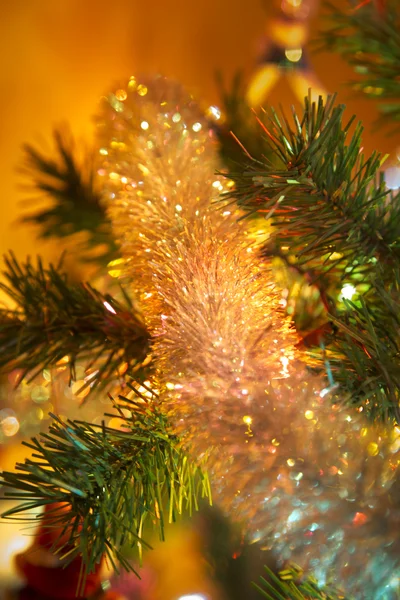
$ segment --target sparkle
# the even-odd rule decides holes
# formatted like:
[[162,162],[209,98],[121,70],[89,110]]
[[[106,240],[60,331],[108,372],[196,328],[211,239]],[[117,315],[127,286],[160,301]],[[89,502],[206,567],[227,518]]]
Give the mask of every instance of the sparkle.
[[207,113],[209,117],[211,117],[216,120],[220,120],[221,116],[221,110],[216,106],[210,106],[208,109]]
[[351,300],[356,293],[356,289],[353,285],[349,284],[346,284],[342,287],[341,292],[341,297],[348,300]]
[[115,310],[108,301],[103,302],[103,303],[106,309],[110,312],[114,314],[117,314]]

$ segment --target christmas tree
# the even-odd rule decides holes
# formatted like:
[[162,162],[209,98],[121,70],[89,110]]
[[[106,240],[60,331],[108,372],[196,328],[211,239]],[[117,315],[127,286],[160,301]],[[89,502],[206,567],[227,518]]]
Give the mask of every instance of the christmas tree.
[[[146,529],[154,526],[163,540],[166,524],[212,500],[240,528],[247,543],[257,544],[275,564],[255,587],[265,598],[396,598],[399,591],[399,388],[399,193],[388,189],[380,153],[362,154],[362,125],[344,119],[344,108],[333,97],[305,97],[303,109],[288,116],[268,108],[251,111],[238,82],[225,97],[226,122],[215,106],[205,111],[181,85],[160,76],[132,77],[106,95],[97,119],[98,159],[86,177],[60,133],[55,134],[61,163],[27,148],[30,165],[38,172],[37,187],[55,197],[54,207],[29,218],[42,224],[44,237],[87,231],[90,248],[102,247],[95,260],[119,282],[104,293],[89,283],[73,284],[59,267],[7,259],[4,289],[17,308],[2,310],[0,364],[5,370],[21,369],[24,379],[64,361],[75,383],[77,363],[86,369],[79,388],[88,403],[95,393],[112,396],[112,422],[93,423],[54,416],[50,430],[26,444],[34,453],[14,472],[4,472],[1,481],[20,504],[2,515],[11,518],[42,506],[41,529],[47,545],[63,564],[80,565],[79,594],[87,593],[104,558],[117,569],[135,570],[132,557],[141,559],[147,542]],[[391,100],[380,110],[398,121],[400,46],[397,6],[367,3],[345,14],[332,7],[333,23],[323,42],[349,59],[361,75],[356,88],[367,95]]]

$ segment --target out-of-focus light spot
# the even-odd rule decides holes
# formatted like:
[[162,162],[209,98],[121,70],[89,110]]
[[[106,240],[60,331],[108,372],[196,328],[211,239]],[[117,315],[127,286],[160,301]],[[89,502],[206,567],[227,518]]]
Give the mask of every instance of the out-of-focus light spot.
[[192,128],[194,132],[199,132],[202,128],[202,126],[200,122],[197,122],[193,124]]
[[207,111],[207,116],[212,118],[216,120],[219,120],[221,117],[221,110],[216,106],[210,106]]
[[202,594],[196,593],[195,594],[191,594],[180,596],[176,599],[179,600],[208,600],[208,597]]
[[309,410],[308,410],[306,411],[305,412],[305,417],[308,421],[309,420],[313,419],[314,415],[313,411]]
[[19,430],[20,426],[18,419],[14,416],[9,416],[7,417],[1,421],[1,427],[2,431],[5,436],[10,437],[14,436]]
[[243,422],[247,425],[251,425],[252,421],[252,417],[248,415],[247,415],[243,417]]
[[122,101],[126,100],[127,96],[127,92],[125,90],[121,89],[118,89],[115,94],[116,98],[120,101]]
[[387,188],[394,190],[400,188],[400,166],[395,166],[388,168],[385,172],[385,181]]
[[301,59],[302,55],[303,52],[301,48],[297,48],[295,49],[286,49],[285,51],[285,55],[287,59],[291,62],[297,62]]
[[353,525],[357,526],[361,526],[366,523],[368,519],[366,515],[365,514],[360,512],[356,512],[354,517],[352,521]]
[[72,392],[77,398],[82,399],[86,397],[89,394],[90,390],[90,386],[88,385],[85,386],[85,380],[78,380],[73,383],[71,387]]
[[341,294],[340,294],[343,299],[351,300],[356,293],[356,289],[353,285],[349,284],[345,284],[342,288],[341,290]]
[[379,448],[378,444],[374,442],[370,442],[367,447],[367,451],[370,456],[377,456],[379,452]]
[[175,123],[177,123],[181,121],[181,117],[182,118],[180,113],[175,113],[172,117],[172,121]]
[[32,400],[36,403],[41,403],[45,402],[49,399],[50,393],[49,389],[38,385],[39,386],[34,386],[31,392],[31,396]]
[[123,419],[118,417],[115,417],[111,418],[108,424],[110,428],[119,430],[123,429],[128,428],[128,424],[127,424],[126,420]]
[[149,123],[146,121],[142,121],[140,125],[142,130],[148,130],[149,128]]
[[136,83],[136,78],[133,76],[131,76],[129,80],[128,87],[131,90],[135,89],[137,82]]
[[175,206],[175,210],[178,212],[181,212],[182,210],[182,206],[178,204]]
[[117,314],[114,308],[106,301],[103,303],[106,309],[110,312],[114,314]]
[[294,7],[296,8],[301,6],[302,2],[302,0],[286,0],[287,4],[289,4]]
[[137,93],[141,96],[145,96],[147,94],[148,90],[148,89],[145,85],[141,84],[137,87]]

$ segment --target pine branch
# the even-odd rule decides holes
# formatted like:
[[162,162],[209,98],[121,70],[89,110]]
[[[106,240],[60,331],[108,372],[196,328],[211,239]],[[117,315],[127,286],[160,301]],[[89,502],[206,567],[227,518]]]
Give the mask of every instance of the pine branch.
[[332,590],[325,590],[323,591],[318,588],[317,583],[312,577],[304,578],[301,570],[297,566],[292,566],[276,575],[269,568],[265,567],[266,577],[260,577],[260,585],[253,583],[253,586],[259,591],[261,596],[268,600],[309,600],[313,599],[322,600],[345,600],[343,594],[338,591]]
[[45,268],[39,258],[35,268],[29,260],[21,265],[12,254],[5,258],[6,269],[3,273],[6,283],[0,283],[0,287],[15,305],[14,309],[0,309],[0,369],[7,371],[22,369],[22,378],[29,376],[32,380],[43,368],[55,366],[63,357],[68,357],[71,381],[75,379],[75,365],[77,360],[84,361],[89,372],[86,385],[93,389],[100,385],[104,385],[122,369],[130,373],[137,372],[141,367],[149,350],[150,337],[138,313],[131,305],[121,303],[109,295],[100,293],[88,284],[70,284],[66,275],[61,272],[61,265]]
[[[260,165],[259,160],[242,172],[228,174],[237,184],[231,195],[249,216],[256,214],[270,220],[274,230],[273,240],[279,251],[289,253],[308,282],[318,287],[332,327],[329,341],[334,344],[336,374],[345,389],[353,394],[354,400],[373,416],[399,418],[399,388],[396,373],[399,356],[398,316],[390,304],[397,303],[400,280],[400,243],[398,235],[400,223],[400,193],[389,193],[385,187],[383,177],[378,175],[383,159],[377,152],[367,159],[361,153],[361,125],[355,125],[354,134],[350,134],[353,120],[343,125],[343,106],[334,107],[334,97],[329,97],[325,106],[321,98],[317,106],[307,98],[302,118],[293,113],[293,125],[283,116],[281,120],[275,112],[259,122],[279,163]],[[340,291],[344,284],[353,285],[357,299],[350,305],[340,301]],[[264,252],[271,256],[271,242]],[[346,364],[346,373],[340,366],[341,361]],[[322,364],[327,357],[321,353]]]
[[80,163],[76,155],[75,146],[70,133],[56,129],[53,134],[55,146],[55,157],[47,157],[30,145],[25,145],[25,166],[21,171],[33,181],[34,189],[40,193],[40,197],[46,196],[52,200],[51,208],[44,208],[35,213],[25,216],[22,221],[38,225],[40,229],[39,238],[65,238],[84,231],[88,238],[87,245],[84,249],[83,260],[90,261],[99,261],[106,264],[115,257],[116,247],[111,230],[111,226],[106,216],[97,187],[93,156],[88,156]]
[[329,27],[321,34],[322,48],[339,53],[353,68],[358,77],[350,83],[354,90],[360,91],[371,99],[387,101],[378,105],[383,117],[388,117],[393,121],[400,121],[400,8],[397,0],[388,0],[385,4],[383,9],[379,11],[378,2],[356,2],[349,0],[345,10],[333,3],[327,3]]
[[43,526],[53,528],[57,526],[62,533],[56,546],[51,549],[68,562],[78,556],[82,557],[87,574],[92,572],[104,554],[116,569],[118,563],[127,570],[133,570],[120,548],[132,548],[141,556],[142,549],[150,546],[143,538],[143,529],[148,523],[158,530],[160,538],[164,540],[164,522],[175,520],[176,516],[197,509],[200,497],[210,498],[209,480],[204,472],[187,457],[180,447],[179,440],[172,434],[165,417],[150,404],[139,404],[123,397],[115,404],[116,414],[123,423],[120,429],[74,421],[64,421],[55,416],[49,432],[24,444],[35,452],[32,458],[17,466],[17,473],[2,472],[1,483],[9,489],[5,496],[20,501],[19,505],[3,513],[2,518],[20,520],[37,523],[41,516],[33,518],[24,514],[31,509],[55,504],[50,520],[42,521]]
[[215,129],[220,143],[220,153],[222,161],[227,168],[236,168],[238,164],[242,163],[245,152],[256,158],[263,159],[270,158],[271,153],[269,147],[260,136],[257,136],[257,128],[251,108],[245,101],[245,90],[242,74],[239,72],[234,75],[231,87],[227,89],[222,77],[222,73],[217,73],[217,83],[219,90],[221,101],[223,120],[222,124],[215,125]]

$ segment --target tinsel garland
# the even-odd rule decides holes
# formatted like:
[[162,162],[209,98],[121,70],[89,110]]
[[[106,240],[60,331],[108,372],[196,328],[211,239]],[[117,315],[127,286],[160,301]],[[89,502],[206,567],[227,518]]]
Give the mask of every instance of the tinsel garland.
[[99,122],[100,154],[104,158],[99,172],[105,177],[105,202],[124,257],[123,275],[130,278],[153,336],[160,401],[195,456],[202,456],[210,450],[209,464],[216,498],[232,517],[244,523],[251,538],[274,551],[281,562],[293,560],[313,571],[321,584],[330,581],[342,586],[350,596],[372,600],[392,598],[398,581],[400,548],[397,531],[400,522],[399,499],[399,450],[398,431],[369,425],[345,404],[333,399],[323,380],[309,376],[296,347],[296,337],[279,307],[279,299],[267,267],[259,261],[256,244],[246,231],[247,221],[240,221],[236,207],[215,208],[214,199],[231,184],[215,173],[219,166],[213,133],[196,103],[179,85],[160,77],[132,80],[108,96]]

